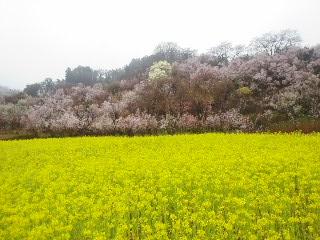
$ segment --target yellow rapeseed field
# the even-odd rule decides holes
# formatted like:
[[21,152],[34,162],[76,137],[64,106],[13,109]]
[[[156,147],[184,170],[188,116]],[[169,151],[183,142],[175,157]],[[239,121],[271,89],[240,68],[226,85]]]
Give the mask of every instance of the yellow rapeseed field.
[[305,135],[301,134],[201,134],[190,135],[143,137],[86,137],[72,138],[0,141],[0,239],[189,239],[320,239],[320,134]]

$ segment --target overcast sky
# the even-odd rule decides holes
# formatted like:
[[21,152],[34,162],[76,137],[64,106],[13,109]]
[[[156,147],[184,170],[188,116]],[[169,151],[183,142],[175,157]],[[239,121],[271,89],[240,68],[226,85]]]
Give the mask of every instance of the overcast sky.
[[270,31],[276,31],[289,28],[298,30],[307,46],[320,43],[320,0],[199,0],[193,1],[181,0],[87,0],[0,0],[0,84],[12,88],[23,89],[26,84],[42,81],[47,77],[58,78],[63,78],[65,69],[69,67],[73,68],[79,65],[91,66],[95,69],[108,69],[122,66],[135,57],[141,57],[151,53],[158,43],[164,41],[173,41],[184,47],[194,48],[202,52],[219,43],[227,40],[237,44],[246,44],[254,37]]

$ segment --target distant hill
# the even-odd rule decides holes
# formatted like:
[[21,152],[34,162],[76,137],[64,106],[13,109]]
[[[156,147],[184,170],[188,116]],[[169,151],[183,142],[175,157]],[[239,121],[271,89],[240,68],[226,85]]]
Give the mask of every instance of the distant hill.
[[0,96],[9,96],[14,94],[18,92],[17,90],[13,90],[3,86],[0,86]]

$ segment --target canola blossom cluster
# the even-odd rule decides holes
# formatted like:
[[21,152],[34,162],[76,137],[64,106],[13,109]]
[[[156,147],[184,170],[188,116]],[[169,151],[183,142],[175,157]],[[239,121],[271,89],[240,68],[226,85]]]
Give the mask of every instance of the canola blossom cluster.
[[0,239],[196,239],[320,239],[320,134],[200,134],[192,135],[134,137],[93,137],[0,141]]

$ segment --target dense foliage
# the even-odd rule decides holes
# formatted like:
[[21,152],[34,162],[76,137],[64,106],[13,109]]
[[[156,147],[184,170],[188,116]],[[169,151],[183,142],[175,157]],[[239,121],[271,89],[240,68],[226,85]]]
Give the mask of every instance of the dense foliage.
[[0,142],[0,239],[195,239],[320,239],[320,147],[320,135],[221,134],[206,134],[151,137],[93,137],[4,141]]
[[[135,59],[128,65],[123,68],[109,71],[97,71],[90,68],[80,66],[72,70],[68,68],[65,79],[54,81],[49,78],[40,83],[28,85],[23,92],[10,96],[1,96],[0,121],[2,130],[20,129],[30,132],[58,135],[105,134],[134,134],[183,132],[226,131],[258,131],[272,129],[276,124],[285,122],[295,126],[301,126],[300,121],[318,121],[320,116],[320,47],[300,47],[301,38],[295,31],[286,30],[278,33],[269,33],[255,39],[247,46],[234,46],[227,41],[198,56],[195,51],[181,48],[173,43],[163,43],[158,46],[153,54],[139,59]],[[306,125],[306,131],[319,130],[319,124]]]

